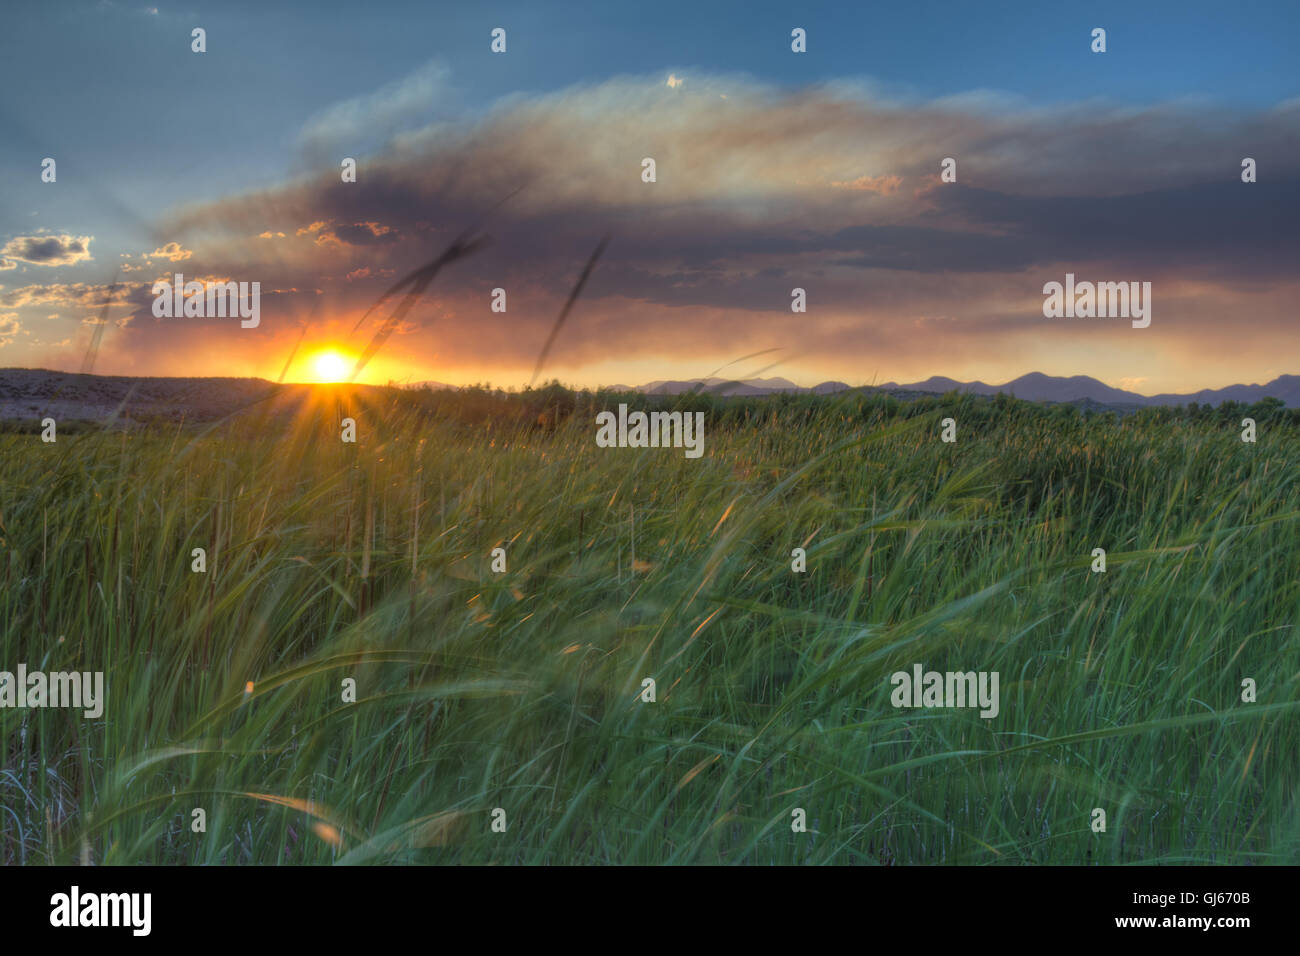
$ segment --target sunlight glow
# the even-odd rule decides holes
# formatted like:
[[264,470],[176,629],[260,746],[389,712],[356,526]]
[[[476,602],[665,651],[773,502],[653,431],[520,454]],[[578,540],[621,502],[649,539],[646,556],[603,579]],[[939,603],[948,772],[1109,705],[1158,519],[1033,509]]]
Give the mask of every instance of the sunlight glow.
[[329,383],[341,382],[347,378],[349,370],[348,362],[339,352],[332,350],[318,352],[312,361],[313,376],[316,382]]

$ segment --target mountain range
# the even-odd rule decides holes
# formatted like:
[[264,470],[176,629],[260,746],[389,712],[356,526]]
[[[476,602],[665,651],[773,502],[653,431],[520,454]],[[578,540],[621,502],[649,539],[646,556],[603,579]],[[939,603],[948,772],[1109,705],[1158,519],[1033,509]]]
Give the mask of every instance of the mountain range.
[[[980,381],[964,382],[941,376],[934,376],[923,381],[906,384],[891,382],[862,388],[887,392],[938,394],[954,391],[990,396],[1003,393],[1034,402],[1087,402],[1116,406],[1186,405],[1192,403],[1218,405],[1226,400],[1252,404],[1265,397],[1277,397],[1289,407],[1300,407],[1300,375],[1282,375],[1265,384],[1241,384],[1183,394],[1165,393],[1149,396],[1109,386],[1090,376],[1057,377],[1034,372],[1000,385],[991,385]],[[811,388],[803,388],[785,378],[735,380],[714,378],[679,381],[657,381],[635,388],[615,386],[615,390],[638,391],[650,394],[675,394],[700,389],[725,395],[748,396],[786,392],[828,394],[851,389],[846,383],[835,381],[824,382]]]
[[[293,407],[308,399],[315,386],[304,384],[276,385],[260,378],[191,378],[110,376],[79,374],[40,369],[0,368],[0,420],[40,419],[49,414],[57,419],[100,420],[120,413],[127,418],[184,421],[210,421],[272,398],[270,408]],[[860,388],[906,398],[957,391],[989,396],[1002,392],[1028,401],[1090,405],[1123,412],[1154,405],[1217,404],[1230,400],[1249,405],[1271,395],[1292,408],[1300,408],[1300,375],[1283,375],[1264,385],[1236,385],[1184,394],[1144,395],[1112,387],[1087,376],[1055,377],[1033,372],[999,386],[935,376],[909,385],[892,382]],[[682,381],[657,381],[635,388],[611,386],[609,390],[653,394],[678,394],[695,389],[707,389],[721,395],[758,396],[785,393],[833,394],[853,388],[844,382],[830,381],[806,389],[785,378],[756,378],[740,381],[710,378]],[[406,387],[456,388],[442,383],[425,382]],[[363,391],[383,392],[378,386],[355,386]]]

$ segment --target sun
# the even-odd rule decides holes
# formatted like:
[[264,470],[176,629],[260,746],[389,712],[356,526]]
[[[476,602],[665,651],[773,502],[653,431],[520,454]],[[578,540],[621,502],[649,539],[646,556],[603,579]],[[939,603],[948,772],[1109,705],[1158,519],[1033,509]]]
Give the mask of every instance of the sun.
[[315,381],[322,383],[334,383],[343,381],[348,375],[348,364],[345,358],[338,352],[334,350],[326,350],[317,353],[312,361],[312,365]]

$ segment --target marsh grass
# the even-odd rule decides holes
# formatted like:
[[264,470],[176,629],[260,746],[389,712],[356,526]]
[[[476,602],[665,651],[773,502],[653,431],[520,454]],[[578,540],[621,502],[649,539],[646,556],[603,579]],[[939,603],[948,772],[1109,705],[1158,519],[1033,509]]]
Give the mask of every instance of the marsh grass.
[[[1295,863],[1300,861],[1300,429],[1290,414],[1265,407],[1258,445],[1243,444],[1230,414],[1152,412],[1122,419],[953,396],[907,403],[858,395],[740,400],[694,395],[672,401],[707,410],[704,457],[594,446],[594,412],[622,398],[550,389],[518,395],[406,393],[368,404],[346,387],[320,389],[289,425],[251,410],[214,426],[78,431],[48,445],[32,434],[0,434],[0,669],[104,670],[108,705],[99,721],[65,710],[0,710],[0,859],[7,863],[963,863]],[[1002,712],[991,721],[970,710],[894,710],[888,676],[917,662],[932,670],[999,671]],[[341,415],[358,419],[358,444],[339,441]],[[938,420],[957,417],[958,443],[940,443]],[[792,808],[806,808],[810,833],[791,833]],[[1092,548],[1108,550],[1108,573],[1090,573]],[[507,549],[508,573],[490,573],[492,548]],[[808,574],[790,572],[795,546],[807,547]],[[1092,808],[1107,810],[1107,833],[1089,831]],[[1259,702],[1240,702],[1244,677],[1258,682]],[[656,679],[657,702],[639,701],[643,677]],[[190,571],[194,547],[207,549],[207,573]],[[356,679],[357,703],[341,702],[342,679]],[[192,809],[206,810],[206,833],[191,832]],[[495,807],[506,810],[507,832],[489,829]]]

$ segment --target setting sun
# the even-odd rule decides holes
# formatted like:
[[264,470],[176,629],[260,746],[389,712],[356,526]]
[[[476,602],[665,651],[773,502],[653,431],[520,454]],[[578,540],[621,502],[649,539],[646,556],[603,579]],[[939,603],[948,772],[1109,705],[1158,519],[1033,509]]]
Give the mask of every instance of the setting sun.
[[327,350],[319,353],[313,359],[312,366],[315,380],[324,383],[342,382],[348,375],[348,364],[346,360],[339,352],[332,350]]

